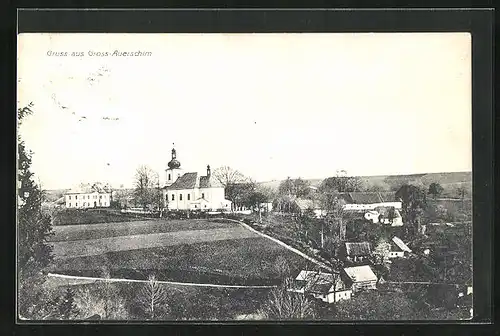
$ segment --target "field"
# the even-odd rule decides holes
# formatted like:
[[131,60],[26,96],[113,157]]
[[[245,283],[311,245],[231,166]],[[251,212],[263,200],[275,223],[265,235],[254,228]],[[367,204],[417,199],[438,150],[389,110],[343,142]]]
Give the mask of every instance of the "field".
[[65,225],[88,224],[103,223],[124,222],[140,220],[142,218],[132,215],[119,212],[121,211],[107,208],[108,209],[60,209],[54,216],[53,226]]
[[306,264],[304,259],[279,245],[248,230],[236,223],[222,220],[153,220],[127,223],[99,224],[56,227],[56,233],[53,239],[55,259],[53,272],[71,275],[101,276],[103,268],[109,270],[113,278],[147,279],[148,274],[154,273],[162,280],[224,284],[258,285],[273,284],[279,280],[278,272],[275,267],[275,262],[278,256],[284,256],[295,273]]

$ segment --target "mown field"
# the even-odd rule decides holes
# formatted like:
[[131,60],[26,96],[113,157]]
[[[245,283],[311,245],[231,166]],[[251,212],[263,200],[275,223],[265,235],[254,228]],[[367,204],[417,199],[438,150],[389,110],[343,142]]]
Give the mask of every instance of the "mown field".
[[124,222],[143,220],[144,218],[120,212],[120,210],[108,209],[67,209],[63,208],[55,213],[54,218],[53,225],[56,226],[68,225],[87,224],[105,223]]
[[[279,273],[275,266],[276,259],[281,256],[287,260],[293,272],[298,272],[305,264],[305,259],[277,244],[252,232],[237,224],[230,221],[180,220],[178,221],[152,221],[149,228],[146,223],[120,223],[115,231],[108,226],[101,227],[104,231],[87,231],[83,229],[65,227],[62,233],[56,234],[54,244],[55,261],[52,272],[70,275],[93,276],[101,276],[103,269],[107,269],[114,278],[146,279],[148,275],[153,273],[162,280],[224,284],[259,285],[278,283]],[[88,236],[102,238],[92,239],[75,239]],[[116,235],[131,231],[134,235]],[[65,241],[61,239],[65,237],[70,237]]]

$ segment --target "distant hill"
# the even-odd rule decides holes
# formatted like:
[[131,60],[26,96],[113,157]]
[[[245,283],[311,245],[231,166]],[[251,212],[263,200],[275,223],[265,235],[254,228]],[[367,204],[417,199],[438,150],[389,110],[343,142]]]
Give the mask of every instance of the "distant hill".
[[[363,189],[370,190],[368,189],[377,188],[381,190],[396,190],[404,184],[413,184],[427,186],[434,182],[440,183],[445,189],[447,191],[451,192],[451,190],[463,185],[470,188],[472,180],[472,172],[448,172],[446,173],[426,173],[422,174],[400,175],[363,176],[360,177],[363,183]],[[280,180],[269,181],[259,182],[259,185],[276,190],[282,181]],[[307,179],[312,186],[318,187],[324,179]]]

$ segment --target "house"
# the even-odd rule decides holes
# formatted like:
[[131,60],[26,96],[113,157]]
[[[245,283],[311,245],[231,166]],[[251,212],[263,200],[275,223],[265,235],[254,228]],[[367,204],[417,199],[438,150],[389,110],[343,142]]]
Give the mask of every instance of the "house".
[[371,254],[370,244],[367,242],[348,242],[344,244],[344,252],[346,260],[352,262],[360,262],[367,261]]
[[306,211],[311,210],[314,212],[316,218],[320,218],[326,216],[327,213],[326,210],[321,209],[320,205],[316,202],[310,199],[294,198],[293,201],[294,206],[298,211],[300,214],[304,214]]
[[82,184],[80,187],[71,189],[66,192],[64,196],[65,204],[66,208],[95,208],[110,207],[110,203],[112,198],[111,188],[108,186],[103,186],[98,183],[91,184]]
[[371,289],[376,289],[377,277],[369,265],[364,265],[362,266],[348,267],[343,269],[344,276],[346,277],[346,282],[349,281],[352,283],[351,286],[353,294],[362,290]]
[[397,237],[393,237],[391,243],[391,249],[389,253],[389,258],[401,258],[405,256],[405,254],[411,253],[412,252],[410,248],[399,238]]
[[384,207],[388,208],[392,207],[399,211],[402,207],[402,203],[401,199],[397,198],[393,192],[348,192],[344,193],[340,193],[338,197],[345,201],[344,210],[347,211],[367,211],[374,210],[379,207]]
[[340,275],[337,275],[315,271],[308,271],[302,270],[292,283],[288,291],[290,291],[312,295],[314,297],[328,303],[334,303],[343,300],[347,300],[351,298],[352,294],[352,290],[342,279]]
[[179,162],[176,158],[176,150],[172,149],[172,155],[171,160],[168,164],[168,169],[166,169],[166,178],[164,186],[162,190],[165,209],[174,210],[212,211],[225,210],[229,211],[231,208],[231,201],[225,199],[224,188],[222,184],[211,174],[210,165],[207,166],[206,176],[202,176],[196,172],[190,172],[184,173]]
[[370,221],[375,224],[380,223],[387,225],[396,226],[402,226],[403,222],[402,217],[400,213],[397,209],[394,209],[393,218],[389,218],[389,210],[386,210],[386,208],[379,207],[374,210],[370,210],[364,214],[364,218]]

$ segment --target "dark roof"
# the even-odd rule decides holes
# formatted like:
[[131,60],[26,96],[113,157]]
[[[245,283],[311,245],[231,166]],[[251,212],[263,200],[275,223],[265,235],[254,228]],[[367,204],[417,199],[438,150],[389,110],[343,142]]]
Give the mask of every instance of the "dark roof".
[[200,179],[199,188],[221,187],[223,187],[223,185],[217,179],[212,176],[201,176]]
[[339,193],[339,197],[345,200],[349,204],[370,204],[388,202],[395,202],[399,201],[396,196],[394,192],[347,192],[345,193]]
[[306,286],[307,282],[306,280],[293,280],[293,282],[291,284],[291,288],[294,289],[298,290],[302,289]]
[[329,283],[315,283],[310,286],[307,290],[309,292],[323,294],[328,294],[331,288],[332,288],[332,284],[331,282]]
[[198,173],[185,173],[185,174],[178,178],[172,185],[167,188],[170,190],[175,190],[192,189],[196,187],[197,177]]
[[370,248],[370,244],[367,242],[362,242],[358,243],[345,243],[346,251],[348,256],[365,256],[370,254],[371,253]]

